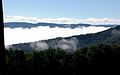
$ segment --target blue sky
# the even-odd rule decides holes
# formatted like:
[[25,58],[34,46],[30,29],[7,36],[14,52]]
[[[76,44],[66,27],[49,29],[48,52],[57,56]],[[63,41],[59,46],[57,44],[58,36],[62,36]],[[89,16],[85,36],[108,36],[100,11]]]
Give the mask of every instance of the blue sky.
[[16,16],[33,16],[41,18],[58,18],[62,17],[73,18],[120,18],[120,0],[3,0],[3,6],[4,12],[4,16],[9,16],[7,15]]

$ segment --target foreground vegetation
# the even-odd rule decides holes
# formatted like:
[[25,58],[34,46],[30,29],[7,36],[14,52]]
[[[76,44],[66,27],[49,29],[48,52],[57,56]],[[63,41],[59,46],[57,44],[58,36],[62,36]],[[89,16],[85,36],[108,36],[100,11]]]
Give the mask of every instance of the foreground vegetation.
[[67,52],[63,51],[65,50],[55,49],[43,50],[26,53],[25,53],[21,50],[17,50],[9,49],[11,50],[6,50],[6,61],[7,67],[6,71],[7,75],[19,75],[26,74],[43,75],[64,75],[62,74],[71,75],[77,75],[83,73],[93,73],[110,72],[119,72],[119,69],[116,69],[120,67],[120,45],[118,44],[101,44],[99,45],[93,46],[86,48],[78,49],[74,52],[71,53]]

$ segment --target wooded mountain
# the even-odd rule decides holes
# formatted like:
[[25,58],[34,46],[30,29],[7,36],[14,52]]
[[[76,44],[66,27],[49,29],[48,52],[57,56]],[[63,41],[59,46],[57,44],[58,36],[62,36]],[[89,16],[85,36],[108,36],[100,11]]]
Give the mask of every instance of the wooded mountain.
[[71,52],[79,48],[88,47],[92,45],[100,44],[103,43],[103,44],[106,43],[106,44],[119,43],[120,45],[120,26],[115,26],[117,27],[114,27],[104,31],[92,34],[81,35],[73,36],[65,38],[60,37],[52,39],[39,41],[27,43],[14,44],[9,46],[10,48],[23,50],[27,51],[40,50],[45,50],[51,48],[59,48],[69,52]]
[[43,22],[34,24],[30,23],[20,22],[7,22],[9,23],[4,23],[4,27],[14,28],[18,27],[25,28],[29,28],[41,26],[49,26],[51,28],[57,27],[64,28],[70,28],[75,29],[73,28],[83,27],[96,26],[110,27],[114,27],[116,25],[98,25],[84,24],[62,24],[48,23],[41,23]]

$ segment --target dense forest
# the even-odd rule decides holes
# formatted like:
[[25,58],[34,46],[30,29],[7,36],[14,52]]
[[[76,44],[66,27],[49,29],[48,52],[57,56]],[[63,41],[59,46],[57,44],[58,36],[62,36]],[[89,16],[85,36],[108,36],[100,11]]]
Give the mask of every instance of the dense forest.
[[62,74],[71,75],[78,75],[84,73],[95,73],[112,72],[119,72],[119,69],[116,69],[120,67],[120,44],[98,44],[100,45],[96,45],[89,47],[78,49],[73,52],[65,52],[64,50],[58,49],[53,49],[43,50],[31,52],[25,53],[21,50],[16,50],[12,49],[6,50],[6,62],[7,66],[6,71],[7,74],[5,75],[21,75],[25,74],[42,75],[64,75]]

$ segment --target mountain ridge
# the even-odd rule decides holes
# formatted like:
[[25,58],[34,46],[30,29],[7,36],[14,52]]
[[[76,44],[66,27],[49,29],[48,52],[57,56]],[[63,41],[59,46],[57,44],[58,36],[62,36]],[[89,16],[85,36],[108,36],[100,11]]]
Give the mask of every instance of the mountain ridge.
[[4,27],[17,28],[18,27],[25,28],[29,28],[41,26],[49,26],[51,28],[57,27],[64,28],[70,28],[74,29],[75,28],[81,27],[85,26],[84,27],[94,26],[98,26],[109,27],[113,27],[118,25],[111,25],[113,24],[109,25],[97,25],[85,24],[81,23],[77,24],[64,24],[50,23],[46,23],[42,22],[34,24],[33,23],[19,22],[6,22],[8,23],[4,23]]

